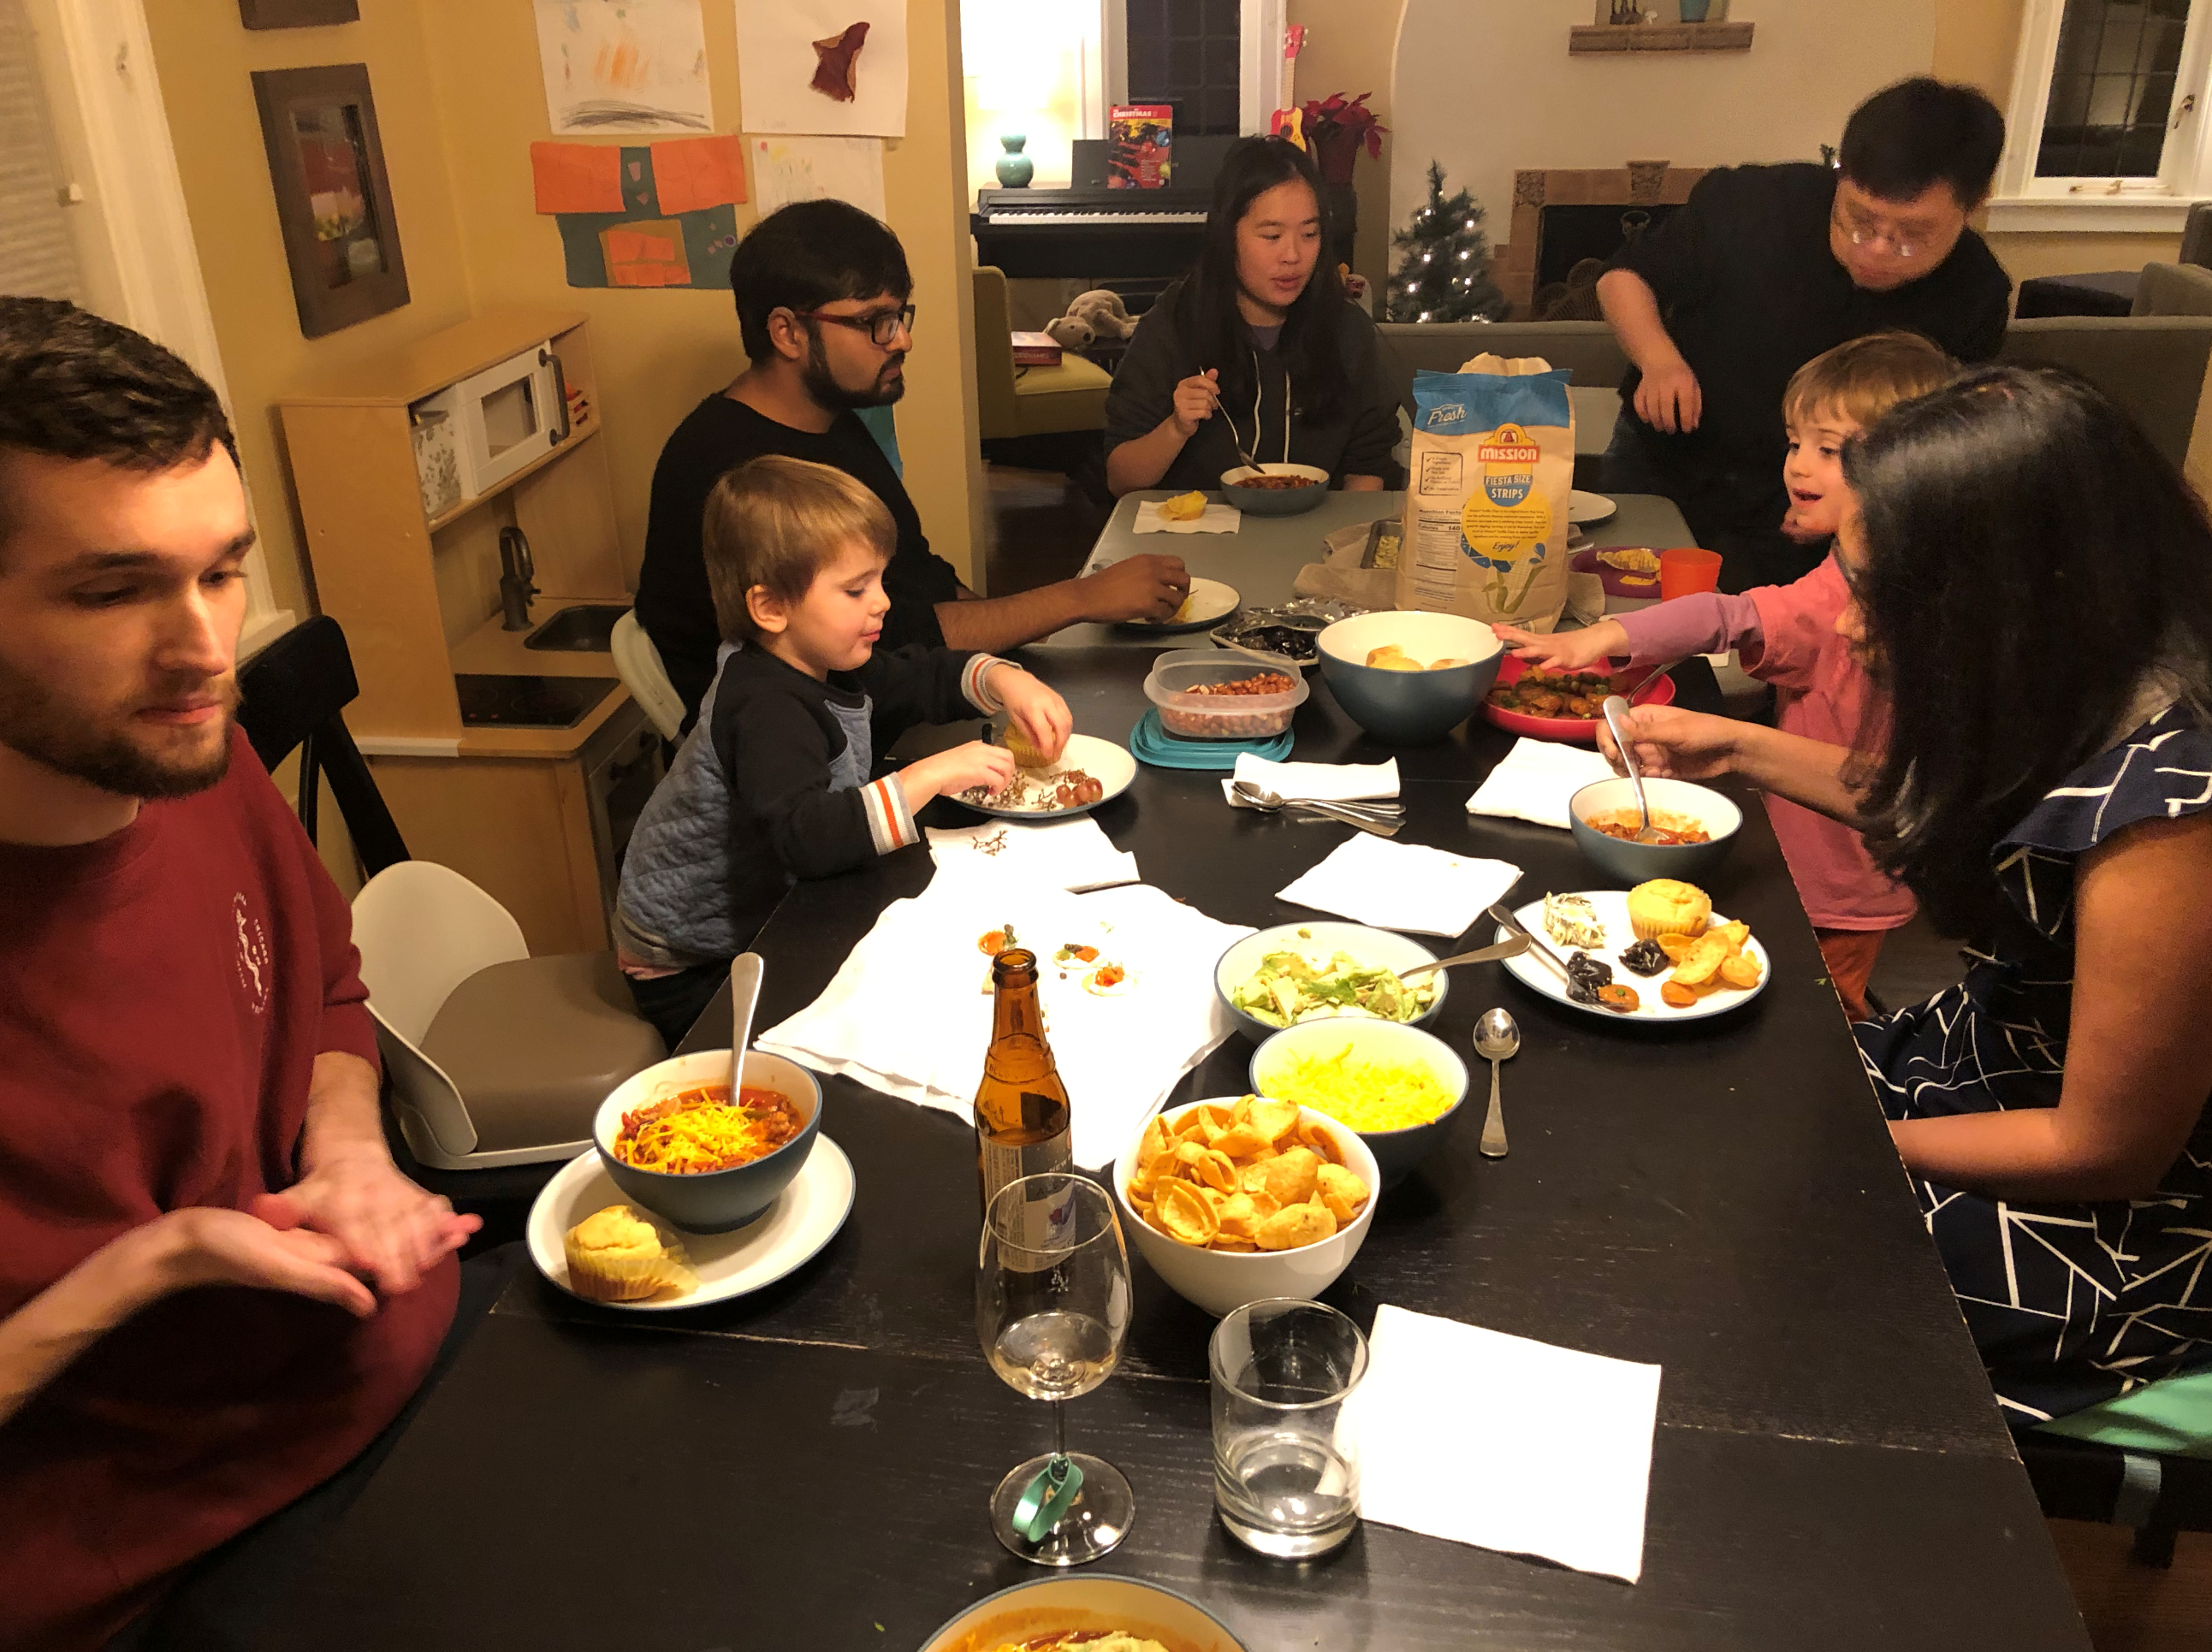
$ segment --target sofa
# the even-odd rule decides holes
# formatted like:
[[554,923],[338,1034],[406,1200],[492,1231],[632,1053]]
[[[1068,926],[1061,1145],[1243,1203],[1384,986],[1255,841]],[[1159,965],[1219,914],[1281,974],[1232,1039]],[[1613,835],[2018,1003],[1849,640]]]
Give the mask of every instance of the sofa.
[[[2179,467],[2187,454],[2212,351],[2212,270],[2179,264],[2147,264],[2134,315],[2121,317],[2056,316],[2014,320],[2008,330],[1999,358],[2010,363],[2068,367],[2095,383],[2135,418],[2160,452]],[[1413,376],[1417,370],[1449,371],[1485,349],[1505,356],[1536,355],[1573,371],[1577,386],[1618,386],[1628,365],[1609,325],[1601,321],[1378,325],[1402,406],[1411,412]],[[1578,432],[1580,447],[1603,447],[1599,434]]]

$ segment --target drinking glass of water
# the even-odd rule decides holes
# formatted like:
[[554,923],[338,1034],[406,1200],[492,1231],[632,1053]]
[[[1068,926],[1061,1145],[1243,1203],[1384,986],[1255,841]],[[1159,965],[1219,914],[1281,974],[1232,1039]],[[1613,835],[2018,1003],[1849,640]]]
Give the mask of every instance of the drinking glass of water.
[[1220,1321],[1210,1341],[1210,1360],[1216,1506],[1224,1523],[1237,1539],[1263,1555],[1302,1559],[1331,1552],[1351,1534],[1358,1515],[1359,1467],[1356,1444],[1342,1416],[1366,1370],[1368,1345],[1358,1327],[1342,1313],[1316,1302],[1279,1298],[1260,1301],[1236,1309]]
[[975,1278],[978,1339],[993,1370],[1020,1394],[1053,1402],[1054,1450],[1018,1466],[999,1485],[991,1500],[992,1531],[1012,1553],[1036,1564],[1067,1567],[1097,1558],[1118,1546],[1133,1521],[1133,1497],[1127,1478],[1097,1456],[1066,1451],[1062,1402],[1086,1394],[1103,1382],[1117,1364],[1129,1324],[1131,1297],[1127,1254],[1111,1200],[1099,1184],[1071,1172],[1048,1172],[1011,1181],[1000,1189],[986,1212]]

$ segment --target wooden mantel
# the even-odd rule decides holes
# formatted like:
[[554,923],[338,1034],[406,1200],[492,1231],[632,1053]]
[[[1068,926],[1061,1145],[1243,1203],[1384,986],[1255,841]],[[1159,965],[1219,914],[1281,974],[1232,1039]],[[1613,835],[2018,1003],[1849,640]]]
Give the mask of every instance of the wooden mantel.
[[1640,52],[1745,51],[1752,46],[1754,22],[1748,21],[1628,25],[1577,25],[1571,27],[1569,50],[1571,54]]

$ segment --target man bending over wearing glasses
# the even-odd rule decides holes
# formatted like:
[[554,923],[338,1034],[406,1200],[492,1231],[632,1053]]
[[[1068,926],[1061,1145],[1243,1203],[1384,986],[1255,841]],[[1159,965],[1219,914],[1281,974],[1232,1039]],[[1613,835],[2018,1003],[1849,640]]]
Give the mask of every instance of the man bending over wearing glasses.
[[735,465],[771,453],[825,464],[852,475],[883,500],[897,529],[896,549],[882,580],[891,604],[878,647],[883,651],[912,643],[986,652],[1012,648],[1074,623],[1166,618],[1188,594],[1188,577],[1179,558],[1150,555],[1130,557],[1098,574],[1013,596],[985,600],[963,587],[951,566],[929,550],[916,509],[891,465],[854,410],[892,404],[904,392],[903,363],[912,342],[911,273],[896,236],[872,216],[842,202],[819,200],[787,205],[761,221],[738,246],[731,276],[748,367],[732,382],[695,407],[670,437],[656,466],[636,610],[691,718],[714,677],[720,637],[701,544],[704,505],[717,480]]
[[1992,359],[2004,335],[2011,283],[1966,217],[1986,199],[2005,137],[2002,114],[1978,90],[1917,76],[1878,92],[1856,109],[1844,129],[1836,167],[1802,163],[1717,169],[1704,176],[1680,210],[1624,247],[1597,285],[1601,307],[1632,364],[1620,387],[1623,405],[1604,466],[1607,489],[1667,495],[1680,507],[1698,544],[1723,553],[1723,590],[1790,583],[1818,564],[1825,548],[1795,544],[1779,531],[1790,502],[1780,483],[1786,442],[1781,415],[1785,385],[1802,363],[1849,339],[1893,328],[1922,333],[1962,362]]

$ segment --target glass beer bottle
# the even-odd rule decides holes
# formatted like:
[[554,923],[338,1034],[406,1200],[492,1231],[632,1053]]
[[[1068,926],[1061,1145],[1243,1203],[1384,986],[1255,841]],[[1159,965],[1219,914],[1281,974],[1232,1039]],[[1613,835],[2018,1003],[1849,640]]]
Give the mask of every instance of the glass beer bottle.
[[987,1211],[999,1189],[1020,1177],[1072,1168],[1071,1114],[1067,1095],[1044,1034],[1036,957],[1027,950],[1012,949],[998,953],[993,966],[994,999],[993,1036],[975,1106],[982,1206]]

